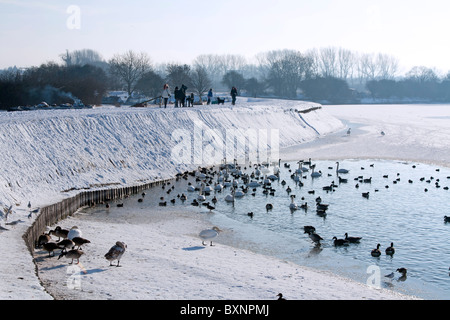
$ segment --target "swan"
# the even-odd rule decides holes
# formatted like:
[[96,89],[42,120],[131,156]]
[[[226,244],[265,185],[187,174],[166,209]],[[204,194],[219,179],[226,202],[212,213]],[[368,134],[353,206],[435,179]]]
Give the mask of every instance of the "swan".
[[229,194],[225,197],[225,201],[228,202],[234,202],[235,197],[234,196],[234,189],[235,188],[231,189],[231,194]]
[[245,194],[243,191],[239,190],[238,190],[234,192],[234,197],[236,198],[240,198],[244,196]]
[[67,234],[67,238],[71,240],[75,237],[82,237],[82,233],[80,229],[76,226],[73,226],[69,231],[68,236]]
[[204,240],[210,239],[210,246],[213,246],[211,238],[212,239],[218,236],[219,232],[223,231],[219,229],[219,228],[215,226],[211,229],[208,229],[204,230],[199,233],[199,236],[202,240],[202,244],[205,245]]
[[198,201],[202,202],[206,200],[206,198],[204,194],[203,195],[204,184],[202,183],[200,187],[199,194],[197,198]]
[[315,172],[314,169],[315,169],[315,165],[312,166],[312,170],[311,177],[315,178],[313,177],[319,177],[323,174],[319,171],[320,172]]
[[337,173],[341,173],[346,174],[344,173],[349,173],[349,170],[341,168],[340,170],[339,167],[339,162],[336,162],[337,166],[336,171]]
[[124,254],[127,247],[127,246],[124,242],[118,241],[117,241],[115,245],[112,247],[110,249],[105,255],[105,257],[109,262],[110,260],[110,266],[112,266],[112,262],[113,260],[117,260],[118,261],[116,267],[119,267],[120,260],[123,255]]
[[297,204],[294,202],[295,196],[296,195],[291,195],[291,201],[290,206],[289,206],[291,210],[297,210],[298,208]]

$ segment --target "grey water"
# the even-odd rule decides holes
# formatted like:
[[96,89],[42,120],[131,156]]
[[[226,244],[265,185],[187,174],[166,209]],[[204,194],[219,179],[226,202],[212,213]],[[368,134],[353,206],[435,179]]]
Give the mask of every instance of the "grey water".
[[[295,181],[292,176],[298,167],[296,162],[280,163],[279,179],[270,182],[273,194],[263,192],[263,187],[250,188],[242,198],[236,198],[233,204],[223,200],[231,191],[226,187],[220,192],[212,192],[205,198],[210,204],[214,196],[218,201],[212,211],[203,206],[192,206],[192,200],[198,196],[198,192],[187,192],[187,181],[182,179],[162,188],[157,187],[147,191],[144,202],[139,204],[143,215],[159,213],[177,208],[187,212],[198,213],[224,230],[217,241],[226,244],[286,260],[315,269],[324,270],[367,284],[396,291],[426,299],[450,299],[450,251],[448,247],[450,240],[450,223],[444,223],[444,216],[450,216],[449,204],[450,196],[450,168],[438,167],[429,164],[384,160],[366,160],[346,159],[339,162],[340,168],[348,169],[349,173],[337,175],[336,170],[336,161],[314,160],[315,170],[322,173],[321,177],[311,178],[311,169],[300,176],[301,184]],[[333,236],[344,239],[345,235],[362,237],[361,242],[340,247],[333,246]],[[302,228],[308,225],[314,226],[318,234],[324,239],[319,246],[314,244]],[[329,204],[325,215],[316,213],[316,201],[319,196],[323,204]],[[396,250],[394,256],[386,255],[384,249],[393,243]],[[370,253],[380,243],[381,257],[372,257]],[[295,195],[294,202],[299,206],[297,210],[290,210],[291,195]],[[162,196],[168,202],[166,207],[157,206]],[[406,267],[407,273],[406,278],[395,270]],[[188,199],[182,203],[176,195],[186,194]],[[334,184],[333,191],[328,191],[323,188]],[[273,204],[272,210],[266,210],[266,203]],[[250,174],[255,168],[248,168],[242,171]],[[308,206],[307,211],[299,207],[305,202]],[[394,278],[384,277],[394,271]],[[363,197],[362,193],[368,193],[369,197]]]

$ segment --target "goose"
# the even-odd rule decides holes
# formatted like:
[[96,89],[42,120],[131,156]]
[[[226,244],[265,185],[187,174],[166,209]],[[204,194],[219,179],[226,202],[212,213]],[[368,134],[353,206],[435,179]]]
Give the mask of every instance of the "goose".
[[253,212],[248,212],[247,215],[251,218],[253,218],[254,214]]
[[74,247],[72,249],[76,246],[78,246],[78,249],[82,251],[81,246],[85,244],[90,243],[90,241],[84,238],[79,237],[75,237],[71,240],[74,242]]
[[266,205],[266,211],[272,210],[273,209],[273,205],[269,203],[267,204]]
[[50,231],[49,234],[51,235],[55,235],[53,236],[58,237],[58,240],[59,242],[62,237],[64,239],[68,237],[69,230],[65,229],[63,229],[59,226],[58,225],[55,229]]
[[362,198],[363,197],[367,199],[369,198],[369,192],[363,192],[362,194]]
[[54,250],[59,249],[59,247],[57,243],[53,242],[48,242],[43,244],[43,249],[49,253],[49,258],[51,255],[52,252],[54,257]]
[[381,255],[381,251],[379,250],[380,244],[377,244],[377,248],[372,250],[371,253],[372,256],[375,257],[379,257]]
[[405,268],[398,268],[396,271],[400,273],[401,273],[401,275],[398,279],[398,281],[405,281],[407,277],[407,269]]
[[45,233],[41,235],[40,235],[37,242],[37,247],[40,248],[42,247],[42,245],[51,241],[51,237],[49,233]]
[[115,267],[119,267],[120,260],[124,253],[125,253],[127,246],[124,242],[118,241],[117,241],[115,245],[112,247],[110,249],[105,255],[105,257],[109,262],[110,260],[110,266],[112,266],[112,261],[116,260],[118,261]]
[[349,243],[349,241],[345,239],[338,239],[338,238],[334,236],[333,238],[334,242],[333,242],[335,246],[339,246],[348,245]]
[[307,234],[314,232],[315,232],[316,228],[315,230],[315,227],[311,226],[304,226],[303,229],[304,229],[304,233],[309,233]]
[[340,170],[339,167],[339,162],[336,162],[337,165],[336,170],[337,173],[342,173],[344,174],[349,173],[349,170],[341,168]]
[[183,201],[187,200],[187,198],[185,194],[183,192],[180,197],[180,200]]
[[80,229],[76,226],[73,226],[69,231],[67,237],[67,238],[71,240],[75,237],[82,237],[82,233]]
[[305,203],[301,204],[300,207],[301,208],[305,210],[309,209],[308,208],[308,205],[306,201]]
[[223,231],[219,229],[219,228],[215,226],[211,229],[208,229],[204,230],[199,233],[199,236],[202,240],[202,244],[205,245],[207,245],[203,242],[208,239],[209,241],[210,239],[210,246],[213,246],[212,242],[211,238],[212,239],[218,236],[219,232]]
[[390,247],[388,247],[385,249],[385,253],[388,255],[393,255],[395,253],[395,249],[392,242],[391,243]]
[[349,241],[351,243],[355,243],[359,242],[362,238],[363,237],[349,237],[347,232],[346,234],[345,232],[345,239]]
[[61,241],[56,244],[63,250],[60,252],[67,252],[67,248],[73,248],[75,244],[71,239],[65,239]]
[[283,296],[283,295],[284,294],[280,293],[276,296],[279,298],[277,300],[283,301],[281,300],[286,300]]
[[450,222],[450,217],[446,216],[444,216],[444,222]]
[[73,249],[72,250],[64,252],[61,252],[60,256],[59,254],[58,261],[61,257],[65,256],[68,258],[72,259],[72,261],[68,264],[72,264],[75,258],[76,260],[77,258],[77,264],[79,264],[79,258],[85,253],[79,250]]
[[310,239],[314,242],[318,244],[320,244],[320,240],[323,240],[323,238],[314,231],[311,231],[309,234]]

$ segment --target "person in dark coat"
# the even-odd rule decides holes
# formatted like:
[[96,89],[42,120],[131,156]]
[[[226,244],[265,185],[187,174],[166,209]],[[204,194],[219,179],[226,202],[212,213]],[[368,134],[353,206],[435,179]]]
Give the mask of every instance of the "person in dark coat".
[[181,106],[184,107],[185,107],[186,92],[187,88],[183,83],[180,90],[180,94]]
[[235,105],[237,93],[237,89],[233,86],[230,93],[232,98],[232,105]]
[[180,91],[178,87],[175,87],[174,93],[175,103],[175,107],[176,109],[179,105],[180,99]]

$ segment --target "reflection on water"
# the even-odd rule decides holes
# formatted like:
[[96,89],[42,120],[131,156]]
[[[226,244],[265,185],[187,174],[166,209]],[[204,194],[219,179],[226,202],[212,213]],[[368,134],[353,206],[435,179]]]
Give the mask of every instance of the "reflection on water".
[[[168,186],[147,191],[144,202],[138,203],[133,198],[134,205],[110,212],[107,219],[125,219],[136,223],[143,222],[151,214],[153,218],[166,217],[167,210],[176,211],[180,214],[192,214],[199,213],[226,230],[217,241],[295,262],[301,265],[332,272],[365,283],[372,278],[371,269],[378,268],[378,282],[381,286],[428,299],[448,299],[450,295],[449,277],[450,251],[447,247],[450,242],[450,223],[444,223],[444,215],[450,216],[448,204],[450,199],[450,170],[419,163],[377,160],[340,160],[340,168],[348,169],[349,173],[336,175],[336,161],[314,161],[315,167],[314,171],[323,173],[320,177],[311,178],[312,168],[302,174],[300,178],[292,177],[299,165],[294,162],[281,164],[279,179],[271,182],[270,189],[265,194],[262,187],[249,188],[243,198],[236,198],[234,203],[225,202],[224,198],[231,192],[227,187],[221,193],[212,192],[205,200],[210,203],[214,195],[218,200],[214,210],[210,211],[204,206],[192,206],[191,202],[199,193],[187,191],[187,181],[181,180]],[[336,247],[333,243],[333,237],[344,238],[346,234],[363,238],[359,243]],[[314,226],[317,233],[324,239],[320,245],[315,245],[303,230],[306,225]],[[316,202],[318,198],[329,207],[323,212],[316,212]],[[381,257],[372,257],[370,253],[380,243]],[[393,243],[396,251],[394,255],[386,255],[384,250]],[[299,207],[294,211],[290,211],[291,195],[295,195],[293,201]],[[399,268],[407,268],[406,278],[395,270]],[[186,194],[189,199],[182,203],[176,195]],[[167,207],[159,207],[160,197],[167,201]],[[266,210],[266,203],[272,203],[273,209]],[[251,174],[253,168],[242,171]],[[299,208],[307,203],[308,209]],[[170,199],[175,199],[175,204],[170,203]],[[98,211],[102,219],[107,218]]]

